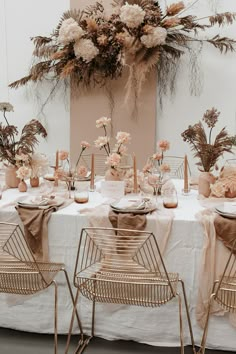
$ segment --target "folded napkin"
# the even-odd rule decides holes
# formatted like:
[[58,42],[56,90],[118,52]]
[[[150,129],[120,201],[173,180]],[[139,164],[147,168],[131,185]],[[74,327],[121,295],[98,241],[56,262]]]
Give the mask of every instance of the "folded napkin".
[[48,222],[52,212],[57,210],[57,206],[51,206],[47,208],[43,209],[39,209],[37,208],[33,209],[29,209],[18,205],[16,208],[24,226],[25,236],[29,244],[34,255],[37,260],[46,262],[49,260],[48,249]]

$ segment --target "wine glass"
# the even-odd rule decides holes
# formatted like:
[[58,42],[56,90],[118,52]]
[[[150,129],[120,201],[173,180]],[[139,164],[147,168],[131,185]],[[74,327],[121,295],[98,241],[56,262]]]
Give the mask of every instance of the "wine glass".
[[152,186],[154,190],[154,195],[156,196],[156,200],[157,202],[158,189],[160,185],[160,174],[158,170],[159,169],[153,168],[150,175],[148,177],[148,181],[149,185],[151,185]]

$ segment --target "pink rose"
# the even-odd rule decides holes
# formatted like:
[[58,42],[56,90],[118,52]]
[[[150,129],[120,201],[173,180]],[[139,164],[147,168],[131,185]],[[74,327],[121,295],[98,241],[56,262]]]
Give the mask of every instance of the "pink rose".
[[169,150],[170,146],[170,143],[166,140],[161,140],[157,143],[157,147],[161,149],[162,151],[166,151]]
[[68,151],[62,150],[60,151],[59,152],[59,159],[62,160],[67,160],[69,156],[69,155]]

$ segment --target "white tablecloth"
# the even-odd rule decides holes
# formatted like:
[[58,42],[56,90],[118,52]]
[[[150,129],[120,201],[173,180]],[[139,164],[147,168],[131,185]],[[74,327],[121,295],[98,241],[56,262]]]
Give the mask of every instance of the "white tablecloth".
[[[95,335],[111,340],[118,339],[132,340],[158,346],[179,346],[178,304],[175,299],[168,304],[159,308],[145,308],[132,306],[109,304],[96,304]],[[181,196],[182,181],[175,181],[178,190],[179,206],[174,211],[175,216],[167,248],[164,257],[168,271],[178,272],[184,281],[186,286],[194,335],[197,345],[201,340],[202,332],[195,320],[195,308],[198,285],[198,272],[203,244],[204,236],[202,227],[196,219],[195,214],[202,209],[197,198],[197,192],[193,190],[189,196]],[[33,332],[48,333],[53,333],[53,288],[36,295],[27,297],[14,297],[4,294],[0,294],[0,326]],[[73,203],[69,206],[52,214],[49,223],[49,248],[51,261],[64,262],[72,280],[73,271],[81,228],[89,225],[87,217],[78,211],[85,206]],[[236,351],[236,340],[235,329],[228,323],[227,314],[223,317],[211,316],[207,343],[208,347]],[[72,308],[63,277],[59,277],[59,292],[59,333],[67,333],[68,331]],[[0,221],[14,222],[19,221],[17,213],[14,206],[8,203],[23,195],[14,190],[8,190],[3,193],[3,198],[0,202]],[[86,333],[90,329],[91,319],[91,303],[81,296],[79,309],[82,322]],[[90,193],[90,202],[86,206],[90,207],[99,205],[102,200],[98,192]],[[190,344],[190,340],[186,320],[185,323],[185,344]],[[152,230],[155,234],[158,241],[158,230]],[[154,215],[149,215],[151,221]],[[185,312],[183,308],[183,314],[185,319]]]

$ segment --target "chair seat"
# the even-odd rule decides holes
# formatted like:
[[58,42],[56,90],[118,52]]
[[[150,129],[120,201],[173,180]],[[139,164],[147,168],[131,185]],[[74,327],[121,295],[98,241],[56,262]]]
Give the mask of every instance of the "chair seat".
[[230,276],[224,276],[222,280],[221,285],[216,294],[215,299],[223,308],[231,312],[236,312],[236,277]]
[[87,276],[80,273],[76,277],[76,284],[75,285],[79,287],[81,293],[87,298],[91,300],[95,299],[98,302],[104,302],[126,304],[151,307],[160,306],[171,300],[176,294],[179,277],[178,273],[167,273],[173,289],[170,288],[166,274],[144,273],[129,273],[100,271]]
[[35,264],[30,262],[26,263],[15,261],[7,262],[0,262],[0,292],[9,293],[28,295],[29,294],[33,294],[48,287],[52,282],[55,276],[62,268],[64,264],[56,263],[39,263]]

